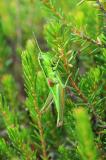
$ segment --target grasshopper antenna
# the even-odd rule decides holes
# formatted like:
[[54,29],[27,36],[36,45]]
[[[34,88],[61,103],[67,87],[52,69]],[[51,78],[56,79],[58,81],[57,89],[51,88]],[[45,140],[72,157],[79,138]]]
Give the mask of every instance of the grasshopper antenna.
[[39,64],[42,69],[45,75],[44,69],[43,69],[41,61],[43,60],[42,55],[43,52],[42,52],[40,48],[36,37],[34,32],[33,31],[33,35],[35,42],[35,43],[39,51],[38,58],[38,60]]
[[34,32],[33,31],[33,35],[35,42],[35,43],[39,51],[40,57],[42,52],[41,50],[38,43],[37,39]]
[[82,4],[85,0],[81,0],[77,5],[78,6]]

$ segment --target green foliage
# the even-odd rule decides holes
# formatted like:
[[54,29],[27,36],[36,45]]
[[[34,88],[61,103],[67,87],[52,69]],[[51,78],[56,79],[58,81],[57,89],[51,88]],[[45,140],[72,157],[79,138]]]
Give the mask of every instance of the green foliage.
[[18,94],[17,90],[18,86],[16,85],[15,80],[12,75],[8,74],[3,76],[1,81],[3,89],[2,89],[4,93],[5,96],[6,94],[6,98],[11,107],[11,109],[15,110],[13,109],[17,110],[13,107],[16,107],[14,106],[19,104],[17,103],[16,105],[16,99],[18,98]]
[[[82,1],[78,0],[74,1],[66,0],[67,1],[51,0],[20,0],[11,1],[5,0],[0,2],[0,29],[1,33],[0,44],[0,121],[0,159],[33,160],[71,160],[106,160],[106,111],[105,107],[106,103],[106,36],[105,32],[106,20],[106,5],[104,0],[86,1]],[[23,85],[25,89],[25,94],[23,91]],[[37,36],[32,37],[32,33]],[[20,57],[22,64],[20,67]],[[26,39],[27,40],[26,47],[25,45]],[[21,80],[23,76],[24,82]],[[20,71],[22,67],[23,72]]]
[[3,118],[3,120],[5,124],[7,132],[8,137],[11,142],[10,144],[6,145],[5,141],[1,139],[1,144],[3,145],[2,147],[1,154],[6,153],[7,158],[8,158],[12,157],[13,159],[12,154],[18,158],[18,156],[23,159],[27,159],[25,158],[30,156],[28,154],[29,151],[31,155],[31,159],[35,158],[36,155],[35,155],[31,149],[30,144],[30,139],[29,135],[27,131],[27,129],[23,129],[23,130],[19,127],[18,120],[18,116],[12,113],[7,104],[5,98],[3,98],[0,94],[0,112]]
[[89,160],[87,159],[96,160],[98,159],[97,156],[97,152],[95,147],[93,134],[91,128],[88,114],[86,112],[83,108],[77,108],[79,109],[75,109],[74,114],[76,122],[76,131],[78,142],[78,150],[81,155],[83,160]]

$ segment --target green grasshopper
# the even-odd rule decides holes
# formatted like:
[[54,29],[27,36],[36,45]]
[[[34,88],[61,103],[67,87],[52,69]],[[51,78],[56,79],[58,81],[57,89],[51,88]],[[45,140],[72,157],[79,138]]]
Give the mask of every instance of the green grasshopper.
[[57,113],[57,127],[59,127],[63,125],[63,118],[65,102],[65,86],[66,86],[68,79],[67,80],[65,84],[65,85],[63,85],[58,73],[59,72],[53,71],[53,70],[51,66],[51,60],[52,58],[50,53],[48,53],[44,54],[40,49],[38,45],[38,42],[37,45],[38,46],[40,53],[39,51],[38,59],[40,66],[43,72],[47,82],[50,92],[46,101],[42,109],[41,110],[42,114],[46,108],[47,109],[48,106],[54,101],[56,107]]

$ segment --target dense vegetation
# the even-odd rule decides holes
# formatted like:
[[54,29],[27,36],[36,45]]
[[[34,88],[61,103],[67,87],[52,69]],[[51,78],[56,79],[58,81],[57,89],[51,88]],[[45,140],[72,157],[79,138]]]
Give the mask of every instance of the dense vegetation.
[[100,0],[89,1],[85,0],[67,0],[63,1],[55,0],[1,0],[0,3],[0,72],[0,153],[0,160],[106,160],[106,95],[106,0]]

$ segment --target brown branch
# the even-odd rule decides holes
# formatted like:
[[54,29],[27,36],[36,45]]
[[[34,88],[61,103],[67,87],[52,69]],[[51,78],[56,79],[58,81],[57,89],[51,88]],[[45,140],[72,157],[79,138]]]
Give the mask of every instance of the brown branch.
[[52,11],[55,16],[62,20],[64,20],[64,18],[56,9],[53,5],[51,5],[49,0],[41,0],[42,3],[48,8]]
[[[106,48],[106,46],[99,41],[97,40],[95,40],[90,37],[89,37],[83,33],[76,30],[73,30],[72,34],[73,34],[85,40],[94,45],[98,46],[102,48]],[[66,24],[67,26],[67,21],[64,16],[59,13],[54,6],[50,4],[49,0],[41,0],[42,3],[53,12],[53,14],[61,20],[62,20],[63,24]],[[96,1],[99,1],[99,5],[102,11],[103,10],[105,12],[106,12],[103,7],[99,0]]]
[[[77,92],[80,97],[83,101],[85,103],[89,102],[88,101],[87,99],[81,91],[73,80],[71,76],[71,74],[69,77],[69,80],[72,86]],[[70,68],[69,67],[68,61],[66,55],[64,53],[64,49],[61,49],[60,52],[60,59],[63,61],[65,70],[67,74],[70,74]]]
[[97,115],[93,105],[91,104],[89,104],[89,102],[87,98],[85,96],[81,91],[77,85],[73,80],[71,76],[70,75],[69,79],[72,86],[77,92],[79,96],[83,101],[84,103],[88,104],[89,109],[92,111],[93,115],[96,119],[97,120],[100,122],[102,121],[101,117]]
[[[91,104],[89,104],[89,102],[87,98],[82,92],[77,85],[73,80],[71,76],[71,74],[69,77],[70,86],[71,85],[77,92],[77,93],[84,103],[86,103],[91,111],[92,111],[94,117],[99,121],[101,121],[101,118],[97,115],[93,105]],[[70,65],[65,62],[69,62],[67,60],[67,58],[64,53],[64,49],[61,49],[60,52],[60,57],[64,64],[64,68],[67,74],[70,74],[70,70],[69,66]]]
[[71,76],[70,75],[69,79],[72,86],[77,92],[80,98],[82,99],[84,103],[88,103],[88,100],[87,99],[81,91],[73,80]]
[[34,102],[35,110],[37,114],[37,119],[38,127],[40,135],[41,140],[40,138],[41,142],[43,155],[43,159],[45,160],[49,159],[47,157],[46,147],[46,143],[45,143],[43,129],[41,119],[41,113],[36,102],[36,96],[33,92]]
[[106,46],[103,45],[100,41],[96,40],[93,39],[82,32],[78,32],[80,31],[74,29],[73,32],[73,34],[83,39],[84,40],[88,41],[89,43],[93,44],[102,48],[106,47]]
[[102,12],[106,15],[106,11],[104,7],[100,1],[101,0],[96,0],[97,5],[98,3],[99,8],[101,11]]

